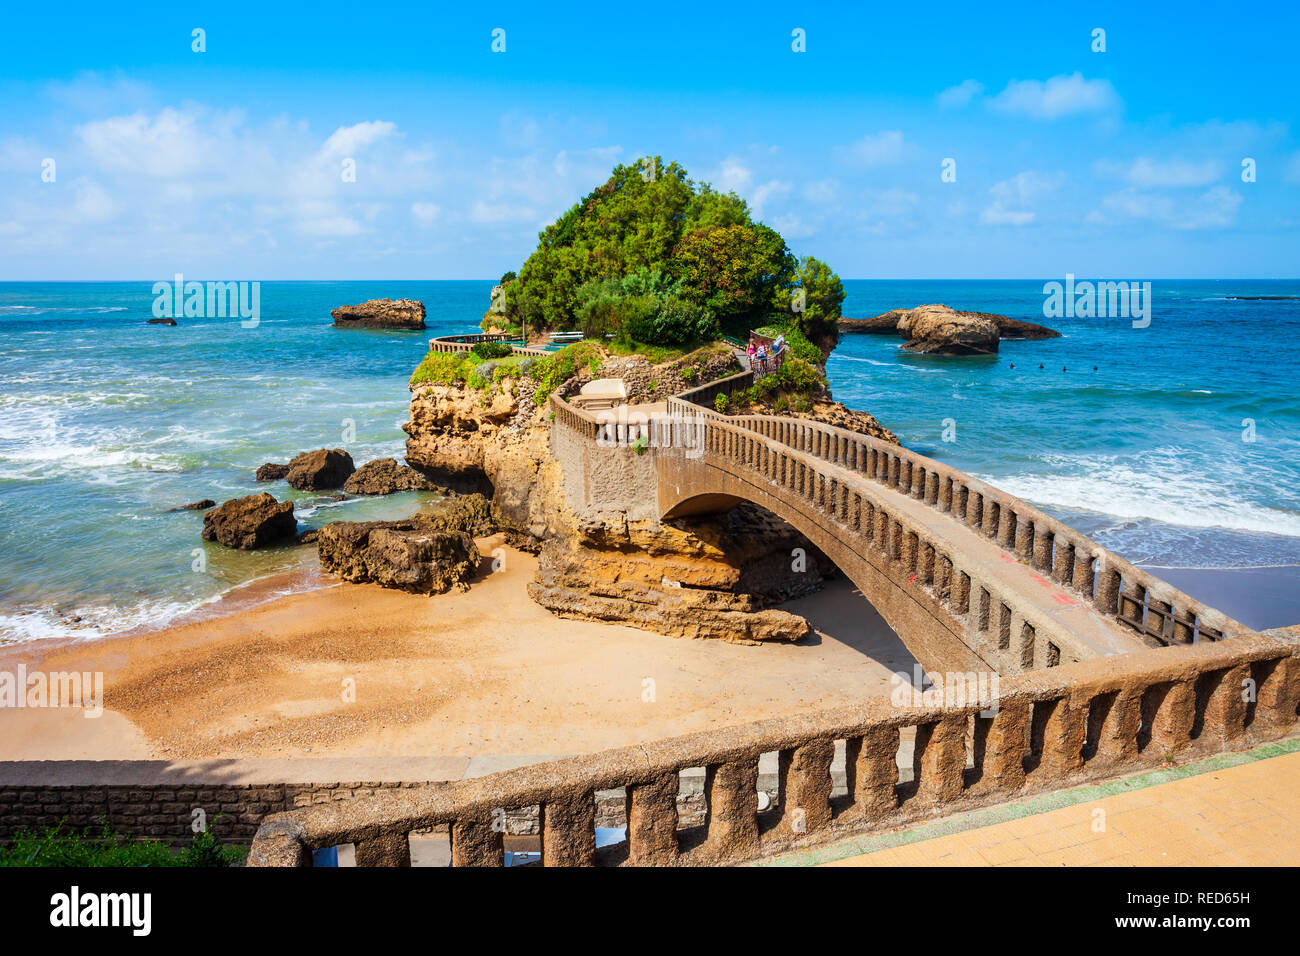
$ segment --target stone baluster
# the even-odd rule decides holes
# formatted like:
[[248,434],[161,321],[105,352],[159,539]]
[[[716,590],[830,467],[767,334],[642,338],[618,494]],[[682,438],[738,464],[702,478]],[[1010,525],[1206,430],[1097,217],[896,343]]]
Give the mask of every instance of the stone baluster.
[[963,790],[966,759],[965,737],[967,720],[966,715],[943,717],[937,722],[917,725],[913,758],[913,766],[917,787],[915,799],[922,805],[938,804],[955,798]]
[[1052,703],[1050,712],[1044,724],[1042,756],[1037,769],[1038,776],[1050,779],[1070,776],[1082,769],[1084,761],[1082,753],[1086,736],[1087,708],[1079,709],[1068,695]]
[[451,866],[456,867],[500,867],[504,865],[503,834],[500,828],[494,826],[491,821],[466,821],[453,823],[450,828]]
[[1247,662],[1229,668],[1215,675],[1206,675],[1203,680],[1215,682],[1209,691],[1201,721],[1201,732],[1198,739],[1211,741],[1218,747],[1235,741],[1244,734],[1247,708],[1246,697],[1252,670]]
[[679,778],[677,773],[666,773],[648,782],[627,787],[626,807],[627,835],[629,850],[628,863],[634,866],[653,866],[670,865],[676,862],[679,851],[677,835]]
[[853,803],[853,814],[868,820],[874,820],[892,813],[897,806],[897,800],[899,733],[897,726],[870,727],[861,738],[853,738],[846,741],[846,781]]
[[541,857],[543,866],[592,866],[595,858],[595,803],[593,794],[588,792],[570,795],[558,795],[541,805],[540,822],[542,841]]
[[980,781],[981,789],[1000,791],[1018,790],[1025,782],[1024,762],[1031,707],[1026,701],[1002,699],[987,726],[982,745],[982,769]]
[[1194,680],[1179,680],[1168,685],[1165,692],[1149,713],[1144,705],[1143,721],[1150,722],[1149,746],[1155,746],[1160,753],[1172,753],[1187,746],[1194,723],[1196,702]]
[[831,822],[830,796],[832,785],[830,767],[834,752],[834,741],[829,739],[811,741],[799,747],[779,751],[779,779],[781,810],[780,830],[783,834],[795,837],[822,829]]
[[758,775],[757,757],[708,767],[706,771],[706,844],[709,855],[718,860],[734,857],[743,858],[754,855],[759,848],[757,779]]

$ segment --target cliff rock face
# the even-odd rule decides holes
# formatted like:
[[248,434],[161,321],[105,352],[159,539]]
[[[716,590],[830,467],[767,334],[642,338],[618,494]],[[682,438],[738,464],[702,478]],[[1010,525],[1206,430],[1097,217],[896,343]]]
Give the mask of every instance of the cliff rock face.
[[576,513],[568,502],[582,497],[576,474],[565,474],[552,450],[552,440],[569,441],[567,431],[553,436],[547,407],[537,408],[532,401],[533,383],[525,379],[509,391],[484,392],[457,386],[422,384],[413,387],[406,454],[407,463],[434,482],[492,493],[494,513],[515,544],[540,553],[537,575],[529,590],[534,600],[561,616],[621,623],[675,636],[733,641],[796,640],[809,631],[805,619],[769,605],[817,590],[834,568],[807,539],[774,516],[745,504],[722,516],[660,522],[655,515],[654,491],[644,471],[653,472],[652,459],[623,448],[600,479],[612,504]]
[[422,302],[410,299],[376,299],[356,305],[344,306],[330,310],[336,327],[401,329],[414,330],[424,329],[426,311]]

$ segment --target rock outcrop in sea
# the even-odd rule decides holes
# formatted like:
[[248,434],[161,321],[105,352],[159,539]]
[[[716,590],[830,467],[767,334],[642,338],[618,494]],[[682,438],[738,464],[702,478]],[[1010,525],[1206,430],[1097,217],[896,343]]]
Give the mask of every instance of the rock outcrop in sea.
[[300,453],[288,463],[285,479],[291,487],[301,490],[327,490],[341,488],[356,469],[351,455],[343,449],[321,449]]
[[342,489],[349,494],[374,495],[385,495],[400,491],[417,490],[437,490],[436,486],[421,474],[408,466],[399,463],[393,458],[374,459],[365,463],[348,477]]
[[1042,339],[1059,337],[1060,333],[1048,327],[996,314],[955,310],[943,304],[928,304],[909,309],[898,309],[865,319],[841,318],[838,323],[840,334],[897,334],[905,339],[904,348],[917,352],[946,355],[990,354],[997,351],[999,339]]
[[264,492],[228,501],[204,514],[204,523],[201,535],[203,539],[241,550],[252,550],[292,538],[296,535],[297,524],[294,514],[294,507],[291,501],[279,501],[269,494]]
[[355,305],[343,306],[330,310],[336,327],[418,330],[425,328],[426,309],[421,301],[410,299],[375,299]]

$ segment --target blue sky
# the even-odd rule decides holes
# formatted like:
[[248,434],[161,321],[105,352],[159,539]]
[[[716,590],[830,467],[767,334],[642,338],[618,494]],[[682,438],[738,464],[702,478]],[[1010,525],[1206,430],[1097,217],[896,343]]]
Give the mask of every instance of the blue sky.
[[[1251,277],[1300,276],[1300,146],[1294,61],[1300,14],[1286,5],[1095,5],[1074,11],[1027,3],[984,12],[966,4],[806,5],[751,3],[713,10],[687,5],[363,5],[321,2],[300,13],[260,5],[16,8],[7,13],[0,49],[0,279],[151,279],[181,272],[195,278],[480,278],[518,267],[542,227],[605,178],[612,165],[653,153],[681,162],[694,177],[737,192],[801,254],[815,254],[851,278]],[[505,29],[505,53],[491,52],[493,29]],[[806,53],[791,50],[794,29],[806,31]],[[205,30],[206,52],[192,51],[194,28]],[[1091,50],[1096,28],[1105,29],[1105,53]],[[1256,181],[1241,179],[1246,158],[1255,160]],[[941,179],[945,159],[955,160],[955,182]],[[54,160],[54,181],[42,181],[45,160]]]

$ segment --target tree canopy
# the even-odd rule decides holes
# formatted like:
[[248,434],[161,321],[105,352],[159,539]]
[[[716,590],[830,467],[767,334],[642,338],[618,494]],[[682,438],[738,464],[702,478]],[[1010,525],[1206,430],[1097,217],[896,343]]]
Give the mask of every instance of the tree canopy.
[[734,193],[720,193],[707,184],[691,182],[684,168],[655,156],[630,165],[618,165],[608,179],[541,232],[538,246],[515,275],[503,276],[505,319],[512,323],[525,322],[530,329],[581,328],[590,335],[605,331],[659,344],[707,337],[720,329],[738,335],[765,324],[797,324],[813,341],[833,340],[843,292],[838,276],[816,259],[796,260],[777,231],[753,220],[746,202]]

